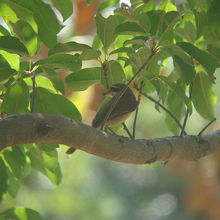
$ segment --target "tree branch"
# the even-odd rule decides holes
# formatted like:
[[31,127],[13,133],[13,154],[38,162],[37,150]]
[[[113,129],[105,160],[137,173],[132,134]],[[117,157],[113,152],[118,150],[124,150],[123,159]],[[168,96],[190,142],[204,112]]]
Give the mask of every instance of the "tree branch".
[[8,116],[0,120],[0,149],[2,150],[8,146],[44,142],[52,142],[66,145],[111,160],[125,163],[138,164],[147,164],[159,161],[165,161],[175,159],[183,159],[192,160],[220,151],[220,130],[206,135],[198,136],[193,136],[187,135],[183,137],[178,136],[152,139],[142,139],[132,140],[126,137],[123,137],[111,134],[101,131],[89,126],[62,116],[37,113],[31,113],[29,114],[21,114]]

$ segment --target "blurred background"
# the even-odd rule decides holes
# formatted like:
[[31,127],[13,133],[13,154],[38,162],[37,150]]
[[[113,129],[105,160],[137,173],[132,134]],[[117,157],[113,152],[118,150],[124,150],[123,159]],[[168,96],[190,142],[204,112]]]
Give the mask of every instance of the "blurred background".
[[[61,184],[57,187],[51,184],[49,180],[39,172],[33,171],[29,176],[24,179],[16,199],[8,198],[6,203],[2,205],[2,209],[14,205],[28,207],[34,209],[43,214],[45,220],[160,220],[213,220],[220,219],[220,155],[209,156],[197,161],[169,161],[166,165],[163,163],[157,163],[150,165],[132,165],[119,163],[100,158],[77,150],[74,154],[69,156],[65,154],[67,147],[63,146],[58,149],[63,178]],[[99,4],[99,0],[95,0],[89,5],[83,0],[78,0],[73,2],[74,6],[74,15],[64,23],[66,26],[59,36],[61,42],[73,40],[78,42],[91,43],[95,29],[94,15]],[[137,138],[149,138],[162,137],[172,135],[165,125],[165,112],[158,112],[155,108],[154,104],[142,97],[140,110],[137,125]],[[84,122],[90,124],[102,100],[102,89],[100,85],[96,85],[83,92],[75,93],[66,90],[66,96],[76,104],[82,114]],[[188,133],[193,134],[197,134],[206,123],[198,114],[194,114],[190,119],[187,126]],[[219,120],[208,128],[207,133],[219,129]],[[47,56],[47,48],[42,47],[40,56]],[[219,84],[219,79],[217,78],[215,92],[220,95]],[[108,7],[104,14],[110,14],[114,8]],[[132,116],[127,123],[130,128],[133,120]],[[65,76],[65,72],[60,72],[60,77]],[[169,71],[169,65],[167,65],[165,71]],[[217,107],[219,113],[219,105]],[[91,66],[95,64],[90,63]]]

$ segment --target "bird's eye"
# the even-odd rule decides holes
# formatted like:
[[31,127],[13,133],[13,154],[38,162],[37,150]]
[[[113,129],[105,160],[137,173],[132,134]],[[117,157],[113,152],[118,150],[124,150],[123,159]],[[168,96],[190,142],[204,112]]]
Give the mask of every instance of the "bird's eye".
[[117,87],[113,87],[110,89],[114,92],[117,92],[121,90]]

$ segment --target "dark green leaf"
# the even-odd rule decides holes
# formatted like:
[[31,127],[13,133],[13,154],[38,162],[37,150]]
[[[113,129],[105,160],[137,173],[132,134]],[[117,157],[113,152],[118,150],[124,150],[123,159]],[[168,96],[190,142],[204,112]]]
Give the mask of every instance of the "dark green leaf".
[[63,19],[64,21],[72,15],[73,11],[73,7],[72,3],[73,4],[71,0],[61,0],[63,1],[57,0],[52,0],[53,5],[59,10],[63,17]]
[[88,49],[92,49],[92,48],[85,44],[81,44],[73,41],[69,42],[63,43],[57,43],[54,47],[50,49],[48,53],[49,55],[50,56],[56,53],[66,53],[78,51],[83,51]]
[[49,48],[53,47],[56,43],[57,39],[57,33],[61,30],[61,26],[55,14],[49,5],[45,3],[40,0],[32,0],[33,4],[34,20],[35,18],[36,24],[37,22],[39,36],[43,43],[45,43]]
[[211,54],[205,51],[200,49],[189,43],[185,42],[178,42],[177,45],[179,46],[186,52],[201,64],[207,71],[210,76],[211,74],[211,78],[216,68],[217,68],[220,66],[218,60]]
[[19,55],[22,56],[27,56],[28,54],[28,52],[26,48],[18,39],[18,38],[10,36],[0,36],[0,49],[3,50],[4,50],[10,53],[14,53]]
[[74,91],[81,91],[85,90],[91,85],[99,82],[100,80],[101,68],[99,67],[96,67],[92,68],[86,68],[73,73],[67,76],[65,81],[70,89]]
[[192,98],[193,103],[198,113],[203,117],[208,120],[212,120],[214,117],[214,107],[217,100],[217,98],[215,94],[212,90],[212,83],[210,80],[209,76],[202,72],[201,72],[197,74],[193,85]]
[[9,209],[1,213],[0,214],[0,220],[43,220],[39,213],[33,210],[28,208],[18,207],[19,208],[15,208]]
[[140,34],[141,32],[141,34],[145,33],[145,30],[135,22],[124,22],[126,23],[119,24],[115,29],[114,33],[116,34],[131,35],[136,34]]
[[66,98],[64,96],[55,94],[44,88],[39,88],[36,88],[35,95],[36,93],[35,100],[35,111],[37,112],[46,113],[50,114],[61,115],[71,118],[75,120],[81,121],[81,116],[78,110],[72,102],[71,102]]
[[29,98],[29,91],[28,87],[24,81],[22,80],[18,80],[11,86],[7,89],[1,106],[1,111],[6,113],[9,114],[27,113],[28,112]]
[[36,64],[39,64],[45,66],[49,68],[65,69],[69,69],[71,71],[76,71],[80,69],[82,65],[82,63],[80,59],[79,60],[79,56],[75,55],[65,54],[56,54],[41,60]]
[[188,84],[194,80],[195,76],[196,73],[194,68],[191,64],[184,61],[181,57],[174,55],[173,58],[174,65],[177,72],[180,73],[186,84]]
[[115,15],[111,15],[107,18],[102,17],[102,16],[99,12],[96,16],[97,33],[99,36],[101,40],[104,47],[104,48],[108,49],[109,46],[115,41],[116,37],[115,33],[114,32],[115,27],[119,24],[118,17]]

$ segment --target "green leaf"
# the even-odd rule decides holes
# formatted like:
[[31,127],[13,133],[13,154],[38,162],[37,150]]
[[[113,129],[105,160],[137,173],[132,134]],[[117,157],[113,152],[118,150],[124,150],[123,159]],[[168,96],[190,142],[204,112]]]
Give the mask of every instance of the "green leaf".
[[55,89],[59,91],[63,94],[64,94],[65,90],[63,81],[57,74],[53,69],[44,67],[43,69],[44,69],[46,76],[47,77],[49,78],[53,85]]
[[7,89],[1,106],[1,111],[6,113],[9,114],[27,113],[28,112],[29,98],[29,91],[28,87],[24,81],[22,80],[18,80],[11,86]]
[[119,48],[115,50],[114,50],[109,54],[111,55],[117,53],[126,53],[134,51],[129,47],[122,47],[120,48]]
[[85,50],[83,50],[82,54],[79,56],[81,60],[96,60],[100,57],[101,53],[99,50],[89,49]]
[[36,33],[34,31],[30,24],[24,21],[20,20],[15,23],[11,22],[10,23],[13,28],[14,31],[17,36],[24,44],[28,50],[30,55],[34,55],[38,52],[39,46],[38,38]]
[[115,29],[114,33],[117,34],[130,35],[137,34],[141,34],[145,33],[145,30],[135,22],[124,22],[126,23],[119,24]]
[[40,150],[41,146],[41,144],[37,144],[37,147],[33,147],[29,150],[27,154],[31,161],[31,164],[33,168],[41,172],[50,179],[50,180],[53,184],[58,185],[60,182],[62,178],[62,175],[58,161],[58,157],[57,154],[56,149],[54,149],[50,151],[44,151]]
[[0,184],[1,182],[0,187],[0,202],[2,199],[3,194],[5,194],[7,190],[7,184],[8,176],[7,169],[1,157],[0,160]]
[[184,62],[186,61],[181,58],[181,57],[174,55],[173,58],[173,60],[176,71],[180,73],[182,77],[186,84],[188,84],[194,80],[196,72],[195,71],[194,67],[190,63]]
[[50,56],[47,58],[40,60],[35,64],[39,64],[44,66],[43,67],[53,68],[62,69],[68,69],[71,71],[76,71],[80,69],[82,65],[82,64],[81,60],[80,60],[78,55],[62,54],[57,54]]
[[11,151],[6,149],[3,153],[4,158],[7,163],[7,167],[8,167],[15,177],[20,178],[23,176],[23,173],[21,164],[17,161],[16,154],[15,154]]
[[[119,62],[112,60],[108,62],[106,60],[105,64],[105,68],[104,66],[105,72],[102,73],[101,77],[101,81],[104,86],[105,87],[106,87],[106,83],[108,82],[109,85],[111,85],[119,83],[125,83],[126,79],[125,74],[123,69],[119,63]],[[107,82],[105,81],[107,80]]]
[[220,65],[217,59],[211,54],[207,52],[196,47],[190,43],[184,42],[179,42],[176,44],[180,47],[191,56],[201,64],[207,71],[209,75],[213,78],[212,75],[214,73],[215,69],[219,67]]
[[14,198],[15,198],[19,190],[20,186],[18,179],[12,174],[9,172],[9,169],[8,172],[8,186],[7,190],[11,197],[12,196]]
[[49,5],[45,3],[40,0],[32,0],[33,6],[34,18],[36,22],[37,23],[39,36],[43,43],[45,43],[49,48],[53,47],[56,43],[57,39],[57,33],[61,30],[61,26],[55,14]]
[[18,207],[16,208],[9,209],[1,213],[0,214],[0,220],[43,220],[39,213],[34,210],[28,208]]
[[[184,103],[182,99],[180,99],[178,95],[171,90],[168,94],[167,100],[166,104],[169,111],[171,111],[173,115],[177,118],[178,121],[180,121],[183,115],[184,105]],[[180,129],[176,122],[175,122],[173,118],[170,117],[170,115],[166,114],[166,118],[165,121],[168,128],[174,135],[178,135]]]
[[81,121],[81,116],[78,110],[72,102],[71,102],[66,98],[64,96],[55,94],[44,88],[38,87],[35,92],[35,112],[45,113],[58,115],[62,115],[70,118],[76,120]]
[[20,42],[18,38],[10,36],[0,36],[0,49],[8,52],[11,53],[17,54],[21,56],[28,56],[28,51],[24,45]]
[[92,48],[85,44],[81,44],[73,41],[69,42],[63,43],[57,43],[54,47],[50,49],[48,53],[49,55],[50,56],[57,53],[66,53],[78,51],[83,51],[88,49],[92,49]]
[[101,17],[103,16],[99,13],[97,13],[96,17],[97,33],[99,36],[101,40],[104,47],[104,48],[108,49],[109,46],[115,41],[116,37],[115,32],[114,34],[115,27],[119,24],[118,17],[117,15],[111,15],[107,18]]
[[99,67],[96,67],[92,68],[86,68],[73,73],[67,76],[65,80],[69,88],[74,91],[81,91],[85,90],[91,85],[99,82],[100,80],[101,68]]
[[73,11],[73,7],[72,3],[73,4],[71,0],[61,0],[63,1],[57,0],[52,0],[53,5],[58,9],[61,14],[62,14],[63,18],[64,21],[72,15]]
[[184,27],[183,28],[179,27],[175,29],[175,33],[181,37],[186,39],[188,41],[193,43],[196,40],[197,36],[197,32],[194,25],[193,26],[192,22],[187,21],[184,23]]
[[0,82],[11,77],[16,71],[13,68],[12,70],[6,59],[0,54]]
[[20,58],[19,55],[15,54],[9,53],[3,50],[0,50],[0,54],[5,58],[12,69],[19,70],[20,64],[19,66],[20,62]]
[[174,93],[186,104],[190,114],[192,113],[192,105],[190,99],[186,96],[184,91],[178,84],[168,80],[166,77],[162,76],[158,76],[159,78],[160,79],[169,86],[170,90]]
[[208,120],[212,120],[214,117],[214,109],[217,98],[216,94],[212,91],[212,83],[210,80],[209,76],[202,72],[201,72],[197,74],[193,85],[192,96],[192,100],[195,107],[198,113],[203,117]]

